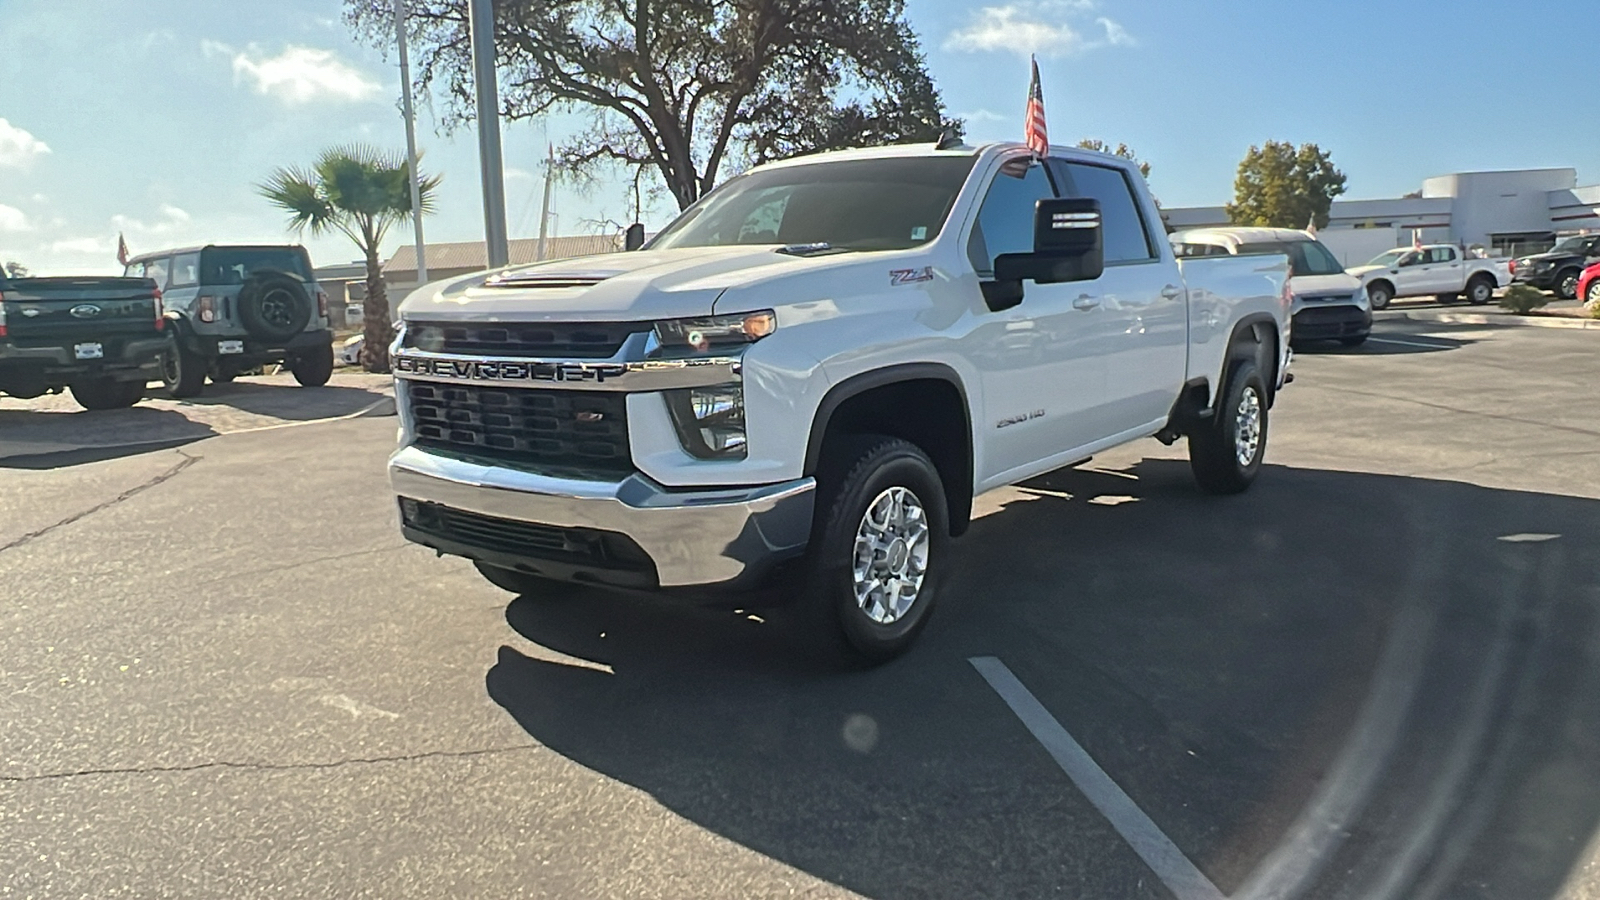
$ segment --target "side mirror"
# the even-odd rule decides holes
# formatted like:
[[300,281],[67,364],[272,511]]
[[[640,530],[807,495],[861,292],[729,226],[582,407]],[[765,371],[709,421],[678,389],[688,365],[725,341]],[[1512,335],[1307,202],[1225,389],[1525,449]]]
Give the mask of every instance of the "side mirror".
[[1104,268],[1102,212],[1100,202],[1092,198],[1042,199],[1036,203],[1034,226],[1034,252],[1002,254],[994,260],[995,281],[982,284],[986,303],[993,312],[1015,307],[1023,298],[1023,280],[1043,284],[1094,280],[1100,277]]
[[639,249],[645,244],[645,229],[641,223],[635,223],[627,227],[625,233],[624,250],[631,252]]

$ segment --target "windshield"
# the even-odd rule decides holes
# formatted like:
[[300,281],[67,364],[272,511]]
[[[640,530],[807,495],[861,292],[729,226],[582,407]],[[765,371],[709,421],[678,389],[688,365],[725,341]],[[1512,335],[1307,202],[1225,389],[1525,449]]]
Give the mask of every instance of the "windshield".
[[1558,243],[1550,252],[1555,253],[1568,253],[1575,254],[1584,252],[1587,238],[1580,236],[1566,239]]
[[305,281],[311,281],[311,274],[306,265],[303,252],[298,247],[266,248],[238,248],[212,247],[201,253],[201,283],[209,285],[240,285],[252,274],[259,271],[272,271],[290,273]]
[[929,156],[817,163],[754,172],[729,181],[682,215],[650,244],[651,249],[740,245],[825,243],[836,248],[865,251],[907,249],[931,241],[939,232],[975,161],[975,157]]
[[1241,244],[1238,254],[1284,253],[1289,256],[1292,276],[1314,276],[1340,274],[1345,269],[1325,246],[1315,240],[1300,240],[1296,241]]
[[1368,265],[1384,267],[1391,267],[1397,265],[1399,260],[1412,251],[1407,248],[1401,248],[1383,253],[1369,261]]

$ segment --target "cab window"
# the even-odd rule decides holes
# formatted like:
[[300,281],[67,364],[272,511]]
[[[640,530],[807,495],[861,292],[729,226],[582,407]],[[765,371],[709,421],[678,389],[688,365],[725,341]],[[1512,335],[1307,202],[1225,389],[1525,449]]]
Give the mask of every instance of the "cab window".
[[194,253],[176,255],[172,261],[169,286],[173,288],[196,286],[199,282],[199,253]]
[[143,276],[154,280],[159,288],[165,289],[167,285],[167,278],[170,266],[170,259],[166,258],[150,259],[145,263]]
[[1009,253],[1028,253],[1033,251],[1035,208],[1038,200],[1055,198],[1055,189],[1044,166],[1029,157],[1017,157],[1003,163],[990,185],[981,206],[968,245],[968,256],[976,272],[985,276],[993,275],[994,258]]

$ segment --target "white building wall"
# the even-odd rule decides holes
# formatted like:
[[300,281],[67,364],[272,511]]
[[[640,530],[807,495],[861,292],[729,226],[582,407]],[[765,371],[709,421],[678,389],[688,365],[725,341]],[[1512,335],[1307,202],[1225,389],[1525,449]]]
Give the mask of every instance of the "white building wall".
[[1423,186],[1423,198],[1449,198],[1453,201],[1452,224],[1455,239],[1470,244],[1489,244],[1492,234],[1528,233],[1553,230],[1549,198],[1550,192],[1576,187],[1576,170],[1569,168],[1500,172],[1463,173],[1427,179]]

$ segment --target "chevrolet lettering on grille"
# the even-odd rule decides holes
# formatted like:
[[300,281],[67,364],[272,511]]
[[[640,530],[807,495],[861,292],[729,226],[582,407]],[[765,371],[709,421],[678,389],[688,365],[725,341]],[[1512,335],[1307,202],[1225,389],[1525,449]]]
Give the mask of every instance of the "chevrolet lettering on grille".
[[562,383],[583,382],[603,383],[626,374],[629,368],[624,364],[610,363],[591,364],[574,362],[500,361],[418,358],[396,354],[393,363],[396,374],[467,382],[518,383],[558,382]]

